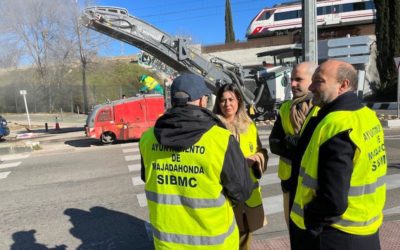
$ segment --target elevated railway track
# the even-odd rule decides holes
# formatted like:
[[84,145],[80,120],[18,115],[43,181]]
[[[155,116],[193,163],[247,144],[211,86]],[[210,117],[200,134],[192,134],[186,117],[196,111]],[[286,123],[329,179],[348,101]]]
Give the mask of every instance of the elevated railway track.
[[[243,42],[237,42],[225,44],[202,46],[201,52],[206,54],[216,52],[236,50],[243,49],[248,49],[265,47],[276,46],[298,43],[301,43],[302,39],[301,32],[299,29],[294,31],[289,31],[286,35],[264,37],[251,39]],[[344,37],[349,34],[352,36],[375,35],[375,24],[361,24],[357,25],[342,27],[336,27],[321,29],[318,30],[318,39],[321,40]]]

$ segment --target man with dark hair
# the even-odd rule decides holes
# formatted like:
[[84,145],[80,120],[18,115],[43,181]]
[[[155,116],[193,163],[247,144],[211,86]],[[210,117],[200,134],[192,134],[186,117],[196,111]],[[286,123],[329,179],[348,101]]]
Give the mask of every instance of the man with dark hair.
[[357,86],[357,73],[353,66],[345,62],[334,60],[328,60],[320,65],[313,75],[312,82],[309,88],[313,95],[313,104],[320,107],[318,115],[311,118],[304,128],[297,145],[295,157],[292,162],[293,168],[299,169],[299,176],[291,182],[297,187],[290,217],[291,243],[292,249],[361,249],[373,250],[380,249],[379,232],[383,217],[382,211],[385,203],[386,191],[386,186],[382,178],[386,175],[387,165],[383,130],[375,112],[362,105],[354,92]]
[[289,198],[291,192],[294,199],[295,186],[291,191],[288,182],[291,175],[297,176],[298,172],[292,171],[291,163],[294,152],[296,142],[299,137],[300,131],[310,111],[313,107],[311,100],[312,100],[312,93],[307,89],[311,83],[312,76],[317,66],[310,62],[303,62],[294,66],[291,75],[291,88],[293,96],[292,100],[288,100],[281,105],[278,116],[275,122],[269,138],[269,143],[271,152],[280,156],[278,171],[278,175],[281,180],[281,184],[283,193],[283,203],[285,220],[288,226],[289,220]]
[[185,73],[176,78],[171,85],[172,108],[157,120],[155,127],[150,129],[143,134],[139,145],[142,158],[142,178],[145,183],[145,190],[148,203],[150,221],[152,228],[156,249],[239,249],[239,235],[232,207],[237,203],[246,201],[250,197],[253,187],[246,161],[236,140],[213,113],[206,109],[208,97],[212,92],[207,88],[203,78],[194,74]]

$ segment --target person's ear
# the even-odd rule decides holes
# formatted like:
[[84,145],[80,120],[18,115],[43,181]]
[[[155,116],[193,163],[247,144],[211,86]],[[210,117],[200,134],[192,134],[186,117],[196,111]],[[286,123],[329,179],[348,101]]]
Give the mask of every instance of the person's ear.
[[343,93],[349,90],[350,88],[350,81],[347,79],[343,80],[340,84],[339,90],[339,94]]

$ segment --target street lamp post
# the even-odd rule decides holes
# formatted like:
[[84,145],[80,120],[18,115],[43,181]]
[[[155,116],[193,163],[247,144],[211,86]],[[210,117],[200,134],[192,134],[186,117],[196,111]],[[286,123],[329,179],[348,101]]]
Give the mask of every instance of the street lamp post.
[[31,129],[31,125],[29,113],[27,104],[26,97],[27,91],[25,90],[20,90],[20,93],[23,97],[26,111],[27,115],[29,129]]

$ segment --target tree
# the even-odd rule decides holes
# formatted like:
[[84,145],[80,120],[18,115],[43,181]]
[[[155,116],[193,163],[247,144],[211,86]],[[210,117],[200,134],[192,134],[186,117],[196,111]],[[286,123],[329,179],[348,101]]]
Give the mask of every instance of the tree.
[[36,106],[42,106],[42,111],[45,105],[42,101],[47,100],[47,111],[52,111],[53,104],[52,95],[52,81],[50,72],[52,67],[60,61],[57,56],[61,51],[59,47],[62,30],[64,13],[63,0],[54,0],[50,1],[42,0],[17,0],[13,1],[4,1],[0,6],[0,14],[2,17],[2,27],[8,26],[8,29],[2,29],[2,34],[10,38],[14,45],[14,50],[18,51],[18,48],[23,49],[24,64],[32,64],[36,72],[36,79],[32,79],[32,83],[36,81],[36,88],[33,94],[37,97],[35,103],[34,111],[38,111]]
[[377,58],[376,62],[381,81],[380,85],[375,87],[377,94],[385,94],[385,98],[394,99],[396,91],[394,91],[396,86],[397,72],[393,58],[400,56],[400,14],[400,4],[398,0],[374,0],[376,11],[376,25],[375,29],[377,49]]
[[230,43],[235,42],[235,36],[233,28],[233,24],[232,17],[230,0],[226,0],[225,11],[225,43]]

